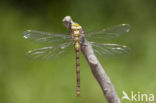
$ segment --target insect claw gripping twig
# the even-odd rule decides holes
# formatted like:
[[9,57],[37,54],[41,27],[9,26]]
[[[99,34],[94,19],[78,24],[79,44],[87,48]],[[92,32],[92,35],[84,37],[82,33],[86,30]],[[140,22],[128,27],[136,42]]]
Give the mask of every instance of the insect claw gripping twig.
[[[90,66],[92,72],[94,76],[98,82],[108,102],[109,103],[121,103],[119,97],[118,97],[114,87],[110,80],[108,76],[105,72],[102,66],[96,57],[94,53],[91,45],[88,41],[84,39],[82,42],[80,47],[81,51],[85,57],[87,61]],[[76,23],[74,22],[73,22],[70,16],[66,16],[65,18],[64,16],[63,23],[68,30],[71,31],[72,31],[71,28],[72,24]],[[77,96],[79,96],[79,88],[77,88]],[[77,83],[77,87],[81,86],[79,84],[79,82],[81,81],[77,80],[78,81]],[[77,70],[79,70],[79,66],[77,66]],[[78,74],[77,76],[79,76]]]

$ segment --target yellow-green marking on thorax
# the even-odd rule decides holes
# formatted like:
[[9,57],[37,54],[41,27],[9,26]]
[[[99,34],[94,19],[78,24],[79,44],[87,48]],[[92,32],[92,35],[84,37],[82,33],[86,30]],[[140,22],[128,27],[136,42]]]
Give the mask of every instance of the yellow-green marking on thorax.
[[75,49],[78,50],[79,50],[80,46],[79,40],[80,41],[79,35],[80,37],[80,32],[81,26],[79,24],[75,23],[76,24],[72,25],[71,29],[73,30],[72,36],[75,43]]

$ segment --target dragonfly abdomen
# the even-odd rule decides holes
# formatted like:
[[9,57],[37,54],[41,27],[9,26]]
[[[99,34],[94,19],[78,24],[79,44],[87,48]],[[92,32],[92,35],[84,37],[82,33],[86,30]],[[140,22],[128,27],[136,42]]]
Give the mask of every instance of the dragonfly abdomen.
[[[80,67],[79,56],[80,44],[79,40],[75,40],[75,45],[74,43],[76,54],[76,68],[77,80],[76,93],[77,97],[80,97]],[[74,38],[78,38],[80,37],[76,37]]]
[[77,81],[76,92],[78,98],[80,95],[80,68],[79,55],[79,50],[76,50],[76,67]]

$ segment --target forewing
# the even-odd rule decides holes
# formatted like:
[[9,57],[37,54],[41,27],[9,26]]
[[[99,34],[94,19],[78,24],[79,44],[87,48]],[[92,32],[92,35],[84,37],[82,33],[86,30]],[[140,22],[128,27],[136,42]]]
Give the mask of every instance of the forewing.
[[92,47],[93,45],[94,51],[94,52],[100,56],[101,57],[105,55],[121,55],[126,54],[130,52],[130,50],[127,46],[118,44],[103,43],[101,44],[100,42],[100,44],[93,42],[91,42]]
[[110,40],[114,38],[118,37],[122,34],[127,33],[125,32],[129,32],[130,28],[130,25],[128,24],[122,24],[114,26],[113,26],[109,28],[93,32],[87,33],[85,34],[86,38],[90,41],[96,41],[97,42],[101,40],[104,41]]
[[33,30],[28,30],[23,32],[23,37],[26,39],[41,43],[46,44],[62,43],[66,41],[69,41],[70,40],[70,36],[69,35],[59,34],[55,34],[46,32],[42,32]]
[[35,61],[50,60],[54,60],[59,58],[60,57],[61,57],[66,54],[66,52],[70,50],[72,46],[72,42],[67,42],[69,43],[64,43],[60,45],[56,46],[52,46],[46,47],[41,48],[28,51],[25,55],[28,59],[35,60]]

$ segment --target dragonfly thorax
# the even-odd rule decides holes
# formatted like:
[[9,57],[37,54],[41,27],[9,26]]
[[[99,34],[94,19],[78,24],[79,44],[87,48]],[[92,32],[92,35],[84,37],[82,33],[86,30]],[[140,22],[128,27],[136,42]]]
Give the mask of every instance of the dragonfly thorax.
[[78,37],[80,35],[80,31],[78,30],[74,30],[74,34],[73,32],[74,37]]
[[80,41],[82,28],[79,24],[73,24],[71,28],[72,32],[72,40],[74,41],[75,49],[78,50],[79,50],[80,46]]
[[80,38],[78,37],[74,37],[74,41],[75,41],[79,42],[80,40]]
[[77,43],[76,41],[75,46],[76,51],[79,51],[80,47],[80,45],[78,41]]

